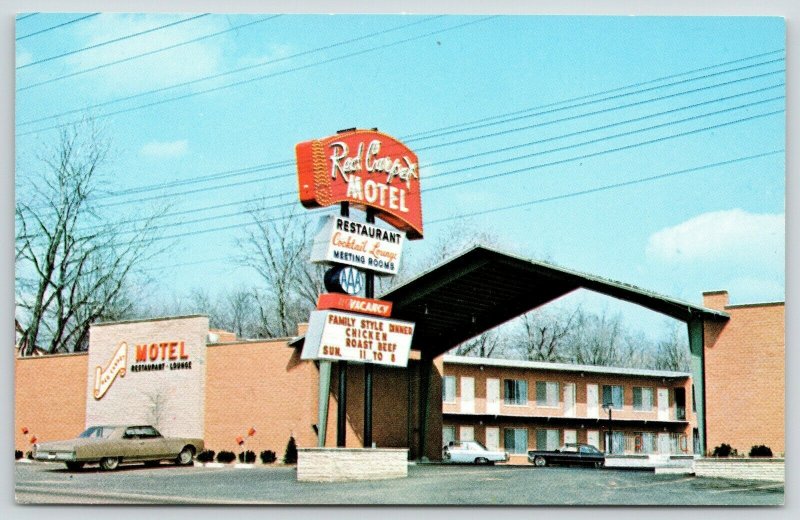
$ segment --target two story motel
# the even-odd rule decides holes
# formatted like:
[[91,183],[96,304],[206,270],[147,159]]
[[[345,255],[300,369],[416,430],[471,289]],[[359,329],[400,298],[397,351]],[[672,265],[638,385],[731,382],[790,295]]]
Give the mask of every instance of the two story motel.
[[[745,453],[754,445],[767,444],[777,456],[784,452],[784,303],[729,305],[727,292],[704,293],[704,306],[697,306],[626,285],[477,247],[427,272],[381,298],[393,302],[392,317],[417,323],[407,368],[373,366],[373,440],[377,446],[409,448],[409,459],[440,459],[442,444],[454,439],[474,439],[512,454],[511,462],[524,463],[526,449],[551,449],[565,442],[586,442],[606,451],[624,454],[707,453],[723,442]],[[94,325],[88,352],[15,358],[15,449],[28,451],[32,442],[74,437],[89,425],[116,423],[154,424],[166,435],[201,436],[212,450],[273,450],[281,456],[291,436],[300,447],[336,446],[339,368],[333,367],[330,380],[321,385],[321,362],[301,359],[304,329],[294,338],[242,340],[229,333],[209,329],[207,316],[191,316]],[[581,287],[627,301],[686,322],[692,358],[692,373],[449,356],[445,354],[459,343]],[[350,362],[346,367],[346,446],[362,447],[364,366]]]

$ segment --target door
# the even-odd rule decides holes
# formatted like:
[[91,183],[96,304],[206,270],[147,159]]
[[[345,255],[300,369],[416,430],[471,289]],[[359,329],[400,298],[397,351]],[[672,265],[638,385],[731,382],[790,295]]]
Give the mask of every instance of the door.
[[456,440],[456,434],[454,426],[443,426],[442,428],[443,442],[443,446],[447,446],[451,442]]
[[599,431],[595,430],[587,430],[587,443],[593,446],[598,449],[600,449],[600,444]]
[[486,414],[499,415],[500,411],[500,386],[499,379],[489,378],[486,382]]
[[475,413],[474,400],[474,378],[470,377],[461,377],[461,413]]
[[665,388],[658,388],[657,391],[658,420],[664,421],[669,420],[669,390]]
[[474,427],[470,426],[461,426],[459,431],[460,437],[459,441],[470,441],[474,440]]
[[598,384],[587,384],[587,417],[592,418],[599,418],[599,412],[598,405],[599,399]]
[[658,450],[659,454],[665,455],[671,453],[670,446],[670,433],[660,432],[658,435]]
[[486,427],[486,445],[487,449],[492,450],[499,450],[499,427]]
[[564,384],[564,417],[575,417],[576,413],[576,405],[575,398],[576,388],[575,384],[571,383]]

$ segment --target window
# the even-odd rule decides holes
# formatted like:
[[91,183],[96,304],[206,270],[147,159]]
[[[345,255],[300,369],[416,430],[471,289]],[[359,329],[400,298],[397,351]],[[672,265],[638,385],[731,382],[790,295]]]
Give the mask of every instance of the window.
[[635,444],[634,442],[635,453],[639,453],[648,454],[655,453],[656,448],[655,441],[655,436],[653,432],[635,432]]
[[527,429],[523,428],[506,428],[504,431],[504,443],[505,451],[518,454],[526,454],[528,449],[527,436]]
[[506,379],[504,382],[504,403],[511,405],[523,405],[527,404],[527,380],[514,380]]
[[618,385],[603,385],[603,397],[602,401],[603,405],[610,404],[613,409],[623,409],[623,387]]
[[536,386],[536,396],[537,406],[542,406],[557,407],[559,404],[559,384],[556,382],[547,382],[537,381]]
[[443,446],[448,446],[451,442],[455,441],[455,434],[456,436],[455,426],[443,426],[442,428]]
[[637,411],[651,411],[653,403],[653,392],[652,388],[646,387],[633,387],[633,408]]
[[442,398],[444,403],[455,403],[456,397],[456,380],[455,376],[443,376],[442,394]]
[[560,447],[560,432],[556,429],[538,429],[536,432],[536,450],[554,450]]

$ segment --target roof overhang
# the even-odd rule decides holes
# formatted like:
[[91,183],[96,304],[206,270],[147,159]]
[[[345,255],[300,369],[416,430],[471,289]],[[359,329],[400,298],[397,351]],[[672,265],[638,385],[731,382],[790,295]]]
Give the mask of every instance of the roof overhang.
[[425,272],[380,297],[393,303],[392,317],[417,323],[411,349],[420,350],[427,357],[437,357],[469,339],[529,311],[579,289],[586,289],[635,304],[684,322],[696,319],[722,321],[730,319],[728,313],[699,306],[644,290],[634,286],[511,255],[482,246],[477,246]]

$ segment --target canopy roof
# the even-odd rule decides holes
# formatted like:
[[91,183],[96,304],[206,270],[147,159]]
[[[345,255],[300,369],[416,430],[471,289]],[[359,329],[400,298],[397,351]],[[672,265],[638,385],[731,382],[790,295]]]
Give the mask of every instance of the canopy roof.
[[636,304],[678,320],[687,322],[694,318],[722,321],[730,318],[728,314],[657,294],[634,286],[562,268],[546,263],[520,258],[482,246],[477,246],[423,273],[415,278],[383,295],[381,299],[393,302],[392,318],[416,322],[412,348],[423,352],[426,356],[435,357],[450,350],[461,343],[518,316],[578,289],[586,289]]

